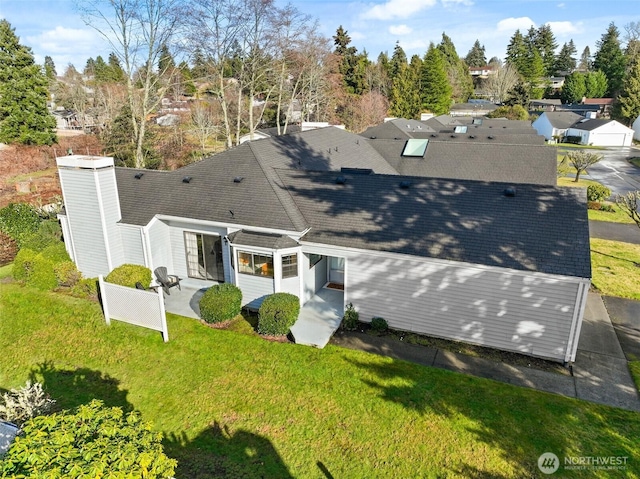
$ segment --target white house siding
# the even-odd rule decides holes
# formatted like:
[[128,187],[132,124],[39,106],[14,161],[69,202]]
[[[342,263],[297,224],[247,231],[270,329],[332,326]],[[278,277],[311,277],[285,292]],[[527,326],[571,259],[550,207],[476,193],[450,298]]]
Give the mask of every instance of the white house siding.
[[58,219],[60,220],[61,228],[64,240],[65,248],[71,259],[71,260],[75,262],[75,255],[73,245],[73,238],[69,229],[68,220],[66,215],[59,214]]
[[298,276],[290,278],[281,279],[280,284],[280,292],[290,293],[300,298],[300,281]]
[[121,217],[117,187],[114,169],[96,170],[97,181],[100,195],[102,199],[101,205],[110,256],[112,269],[125,263],[119,228],[117,224]]
[[574,317],[578,317],[582,303],[582,290],[580,283],[588,284],[588,280],[547,275],[396,254],[322,249],[314,248],[327,254],[346,258],[345,290],[345,303],[352,302],[360,314],[361,320],[367,321],[376,316],[384,317],[392,328],[472,343],[504,350],[514,351],[564,362],[574,337]]
[[616,121],[612,121],[592,130],[582,130],[579,128],[571,128],[567,130],[567,136],[581,136],[581,144],[599,146],[631,146],[633,135],[633,131]]
[[314,296],[316,292],[326,284],[327,280],[327,258],[323,257],[317,264],[310,268],[309,258],[307,254],[302,254],[302,265],[304,290],[303,291],[303,304],[310,300]]
[[633,138],[636,140],[640,141],[640,115],[634,122],[632,126],[633,132],[634,130]]
[[[76,265],[85,277],[96,277],[100,274],[107,275],[113,267],[108,254],[103,213],[103,197],[99,202],[98,193],[98,183],[95,171],[87,169],[73,169],[59,168],[59,174],[63,194],[68,225],[71,235],[71,241],[74,246]],[[105,173],[113,178],[115,189],[115,176],[112,168],[97,173]],[[119,245],[109,245],[110,249],[119,249]],[[112,208],[113,204],[106,207]]]
[[247,307],[256,309],[259,308],[265,297],[274,293],[274,283],[273,278],[268,278],[244,274],[238,274],[238,286],[242,291],[242,304]]
[[[155,218],[150,224],[147,231],[148,239],[148,243],[151,255],[148,266],[153,270],[161,266],[167,267],[169,274],[178,274],[181,278],[185,276],[175,272],[173,261],[172,252],[173,245],[171,241],[170,233],[171,229],[166,223]],[[184,244],[181,249],[184,250]]]
[[[170,250],[172,257],[169,264],[171,264],[173,269],[173,273],[183,278],[188,277],[187,262],[184,235],[184,231],[213,235],[219,235],[222,239],[228,234],[228,230],[223,227],[217,227],[198,224],[190,224],[186,222],[171,220],[167,222],[170,227]],[[231,268],[229,248],[227,244],[223,241],[222,248],[225,282],[233,282],[233,277]]]
[[143,240],[141,227],[119,224],[118,227],[120,234],[124,263],[133,264],[145,265],[145,260]]
[[547,141],[553,139],[554,134],[554,129],[546,115],[544,113],[536,119],[532,124],[533,128],[537,131],[538,134],[544,136]]

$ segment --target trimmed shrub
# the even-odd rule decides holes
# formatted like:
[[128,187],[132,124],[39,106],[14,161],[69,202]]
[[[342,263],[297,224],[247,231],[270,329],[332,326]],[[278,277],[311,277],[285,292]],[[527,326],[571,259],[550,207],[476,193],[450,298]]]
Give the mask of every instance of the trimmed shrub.
[[242,301],[242,292],[237,286],[227,283],[215,285],[205,292],[199,302],[200,314],[203,320],[209,323],[217,323],[230,320],[240,314]]
[[358,326],[359,318],[359,313],[355,309],[352,303],[348,304],[342,320],[342,325],[343,329],[350,330],[356,330]]
[[39,254],[51,261],[55,264],[68,261],[72,261],[71,260],[65,247],[64,243],[58,241],[58,242],[51,244],[41,251]]
[[588,201],[599,202],[608,198],[611,194],[611,190],[607,187],[601,184],[593,184],[588,186],[587,191],[587,197]]
[[127,264],[123,264],[113,269],[105,278],[107,282],[128,287],[135,288],[137,282],[139,282],[146,288],[148,288],[151,282],[151,271],[146,267],[141,265]]
[[26,281],[29,275],[32,270],[32,264],[34,259],[37,255],[37,252],[26,248],[22,248],[17,254],[15,260],[14,258],[12,273],[13,278],[17,281]]
[[259,309],[258,330],[259,334],[279,336],[288,334],[291,327],[297,320],[300,310],[299,298],[295,295],[288,293],[279,292],[267,296],[263,301]]
[[97,278],[80,278],[77,282],[71,289],[71,294],[77,297],[89,299],[96,299],[97,297],[98,282]]
[[595,210],[601,210],[602,205],[600,202],[594,201],[588,201],[588,209]]
[[52,290],[59,285],[54,272],[54,263],[46,257],[41,254],[37,254],[33,259],[31,263],[31,267],[26,279],[26,284],[37,289],[45,291]]
[[371,329],[378,332],[385,332],[388,328],[388,324],[386,320],[384,318],[380,317],[373,317],[371,321]]
[[69,260],[60,262],[54,265],[54,272],[59,286],[70,287],[74,286],[81,278],[81,275],[76,266],[73,262]]
[[25,203],[12,203],[0,210],[0,230],[16,241],[19,246],[22,246],[22,243],[27,237],[36,232],[41,222],[41,219],[36,210],[32,205]]

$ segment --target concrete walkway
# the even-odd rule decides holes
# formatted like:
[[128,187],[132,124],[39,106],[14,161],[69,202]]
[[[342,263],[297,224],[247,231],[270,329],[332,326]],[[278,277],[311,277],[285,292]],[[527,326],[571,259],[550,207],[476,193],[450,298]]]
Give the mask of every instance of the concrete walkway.
[[640,301],[636,301],[629,299],[605,296],[603,297],[606,308],[627,360],[640,360]]
[[297,321],[291,328],[291,333],[296,343],[319,348],[324,348],[338,328],[340,324],[344,311],[344,295],[343,291],[325,288],[322,288],[302,307]]
[[590,237],[635,244],[640,244],[640,229],[634,224],[628,224],[599,221],[590,220],[589,223]]
[[366,351],[428,366],[441,368],[507,383],[640,412],[640,399],[615,332],[600,296],[589,292],[586,312],[581,333],[576,361],[573,366],[573,376],[560,374],[503,363],[438,349],[403,343],[397,340],[360,333],[339,332],[333,338],[332,343],[342,347]]

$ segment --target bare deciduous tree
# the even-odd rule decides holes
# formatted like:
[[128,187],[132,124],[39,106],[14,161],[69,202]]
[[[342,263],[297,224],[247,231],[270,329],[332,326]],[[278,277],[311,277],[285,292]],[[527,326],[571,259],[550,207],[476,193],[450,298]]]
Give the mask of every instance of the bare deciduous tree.
[[493,74],[488,75],[487,79],[483,81],[482,88],[494,103],[502,103],[508,98],[508,92],[519,82],[519,76],[516,69],[510,64],[508,63],[504,66],[497,66]]
[[566,157],[571,165],[576,169],[576,176],[574,181],[577,182],[579,181],[579,177],[582,172],[587,170],[588,167],[593,165],[600,161],[603,157],[602,155],[589,152],[581,151],[570,151]]
[[630,192],[625,195],[616,195],[616,203],[636,224],[640,229],[640,190]]
[[215,138],[220,129],[218,119],[212,105],[203,100],[196,100],[191,107],[191,124],[190,131],[197,139],[201,147],[202,153],[206,152],[209,141],[212,137]]
[[182,0],[92,0],[82,3],[81,9],[84,21],[105,38],[118,58],[126,74],[127,94],[136,144],[135,167],[145,167],[143,143],[146,129],[146,122],[148,115],[155,111],[171,82],[166,80],[167,72],[154,71],[164,46],[171,44],[171,39],[176,32]]

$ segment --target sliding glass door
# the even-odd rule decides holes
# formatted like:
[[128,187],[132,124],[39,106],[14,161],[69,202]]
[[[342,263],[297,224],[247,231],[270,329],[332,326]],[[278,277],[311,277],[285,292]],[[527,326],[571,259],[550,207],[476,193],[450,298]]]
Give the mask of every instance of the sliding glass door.
[[224,274],[222,250],[222,240],[220,236],[216,235],[207,235],[198,233],[184,232],[188,274],[188,276],[193,278],[211,280],[220,282],[224,282]]

